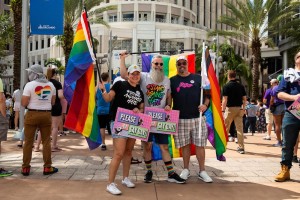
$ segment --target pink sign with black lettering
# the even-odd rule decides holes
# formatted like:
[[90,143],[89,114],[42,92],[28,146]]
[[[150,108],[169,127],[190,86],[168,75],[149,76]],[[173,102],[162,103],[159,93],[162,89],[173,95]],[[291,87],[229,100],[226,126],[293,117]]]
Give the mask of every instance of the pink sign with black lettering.
[[113,131],[114,134],[120,135],[141,140],[146,141],[148,140],[149,132],[152,120],[151,116],[141,113],[135,113],[131,110],[120,108],[118,108],[114,124]]
[[149,107],[145,107],[145,114],[146,114],[152,117],[152,122],[150,132],[156,133],[167,134],[171,134],[176,135],[178,131],[179,111],[177,110],[165,111],[165,110],[161,108]]

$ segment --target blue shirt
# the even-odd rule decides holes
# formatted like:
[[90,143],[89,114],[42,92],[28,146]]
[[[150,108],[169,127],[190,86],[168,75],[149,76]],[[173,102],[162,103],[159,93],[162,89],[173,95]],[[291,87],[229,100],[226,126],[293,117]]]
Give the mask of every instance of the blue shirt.
[[[300,93],[300,81],[293,82],[293,83],[285,81],[283,78],[282,80],[281,80],[276,92],[277,92],[277,94],[280,92],[284,92],[291,95],[296,95]],[[285,101],[285,105],[286,109],[294,102],[292,101]],[[300,75],[300,72],[297,73]]]
[[[101,92],[98,87],[97,90],[96,96],[97,100],[97,115],[105,115],[109,114],[110,103],[105,101],[102,96],[102,92]],[[105,89],[107,93],[110,91],[110,85],[111,84],[107,83],[103,86],[105,86]]]

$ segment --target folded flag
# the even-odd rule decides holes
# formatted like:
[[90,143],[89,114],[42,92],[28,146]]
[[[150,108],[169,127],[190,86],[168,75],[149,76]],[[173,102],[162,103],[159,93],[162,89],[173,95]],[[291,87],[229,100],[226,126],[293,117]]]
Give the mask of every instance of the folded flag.
[[210,88],[211,96],[210,105],[208,109],[205,113],[206,118],[206,122],[208,129],[208,139],[214,148],[215,148],[216,152],[217,159],[221,161],[225,161],[227,159],[223,155],[224,152],[225,154],[228,139],[228,135],[227,135],[225,126],[221,110],[221,100],[219,83],[215,73],[214,67],[211,60],[208,48],[205,51],[205,47],[203,44],[202,60],[201,65],[202,87],[206,88]]
[[80,133],[85,136],[89,147],[91,150],[101,145],[102,140],[100,134],[99,124],[96,110],[95,91],[94,67],[93,63],[95,59],[93,53],[90,40],[91,38],[87,19],[86,12],[83,12],[76,31],[73,45],[68,62],[65,75],[64,94],[67,100],[70,104],[70,106],[65,122],[64,126],[69,129],[73,130]]

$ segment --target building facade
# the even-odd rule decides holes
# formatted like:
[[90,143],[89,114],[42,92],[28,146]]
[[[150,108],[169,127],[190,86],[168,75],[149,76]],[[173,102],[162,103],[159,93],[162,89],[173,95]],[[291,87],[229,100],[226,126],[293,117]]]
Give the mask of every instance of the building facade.
[[[192,51],[201,47],[204,41],[207,45],[217,41],[212,38],[207,37],[207,30],[224,29],[231,28],[224,25],[218,24],[217,19],[222,15],[229,13],[224,5],[225,0],[159,0],[155,1],[145,0],[107,0],[98,6],[94,7],[89,14],[90,19],[100,18],[109,23],[109,28],[99,24],[92,24],[91,27],[93,35],[99,42],[97,49],[97,56],[100,61],[102,71],[107,71],[110,67],[114,68],[119,66],[110,66],[111,57],[113,50],[126,50],[130,52],[140,52],[145,51],[149,52],[156,51],[162,51],[169,54],[173,54],[182,50]],[[38,63],[43,66],[46,60],[50,58],[55,58],[59,60],[64,64],[64,57],[62,49],[54,36],[49,35],[45,36],[39,35],[34,35],[29,37],[28,44],[28,66]],[[247,46],[247,39],[243,38],[232,38],[229,42],[234,47],[235,51],[243,57],[247,59],[250,55]],[[106,11],[98,16],[93,12],[98,8],[106,7],[110,5],[116,5],[116,10]],[[141,63],[139,54],[134,54],[131,58],[131,63]],[[9,62],[13,63],[13,55],[6,58]],[[223,37],[218,38],[219,44],[225,42]]]

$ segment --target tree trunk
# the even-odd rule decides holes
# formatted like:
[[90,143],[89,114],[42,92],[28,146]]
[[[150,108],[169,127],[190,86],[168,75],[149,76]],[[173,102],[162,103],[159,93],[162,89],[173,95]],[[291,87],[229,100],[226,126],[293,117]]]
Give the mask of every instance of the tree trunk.
[[69,59],[70,54],[73,44],[74,32],[72,26],[73,25],[65,25],[64,28],[63,44],[63,48],[65,56],[65,66],[67,69],[67,63]]
[[14,48],[13,72],[14,76],[13,77],[13,90],[20,89],[20,80],[21,60],[21,40],[22,32],[21,34],[22,29],[21,25],[22,21],[22,0],[15,0],[12,6],[14,23],[14,41],[13,50]]
[[261,43],[259,39],[254,39],[252,42],[251,46],[252,46],[253,65],[252,72],[253,79],[252,88],[252,93],[251,98],[257,100],[259,95],[259,81],[260,73],[259,68],[261,56]]

